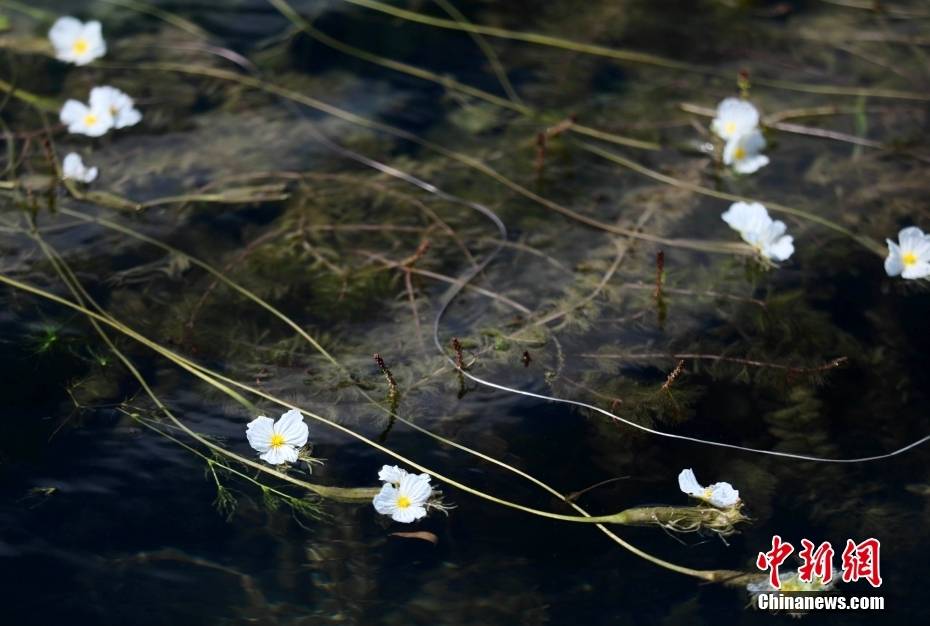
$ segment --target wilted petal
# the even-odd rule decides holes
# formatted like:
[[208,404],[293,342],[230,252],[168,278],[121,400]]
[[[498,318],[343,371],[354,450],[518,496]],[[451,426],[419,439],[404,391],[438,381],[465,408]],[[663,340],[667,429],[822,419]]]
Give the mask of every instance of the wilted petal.
[[698,496],[702,494],[704,490],[703,486],[699,484],[692,469],[686,469],[681,471],[678,477],[679,486],[682,492],[694,496]]
[[739,502],[739,492],[732,487],[728,482],[721,482],[714,484],[707,488],[710,493],[708,500],[711,504],[719,508],[727,508],[732,506]]

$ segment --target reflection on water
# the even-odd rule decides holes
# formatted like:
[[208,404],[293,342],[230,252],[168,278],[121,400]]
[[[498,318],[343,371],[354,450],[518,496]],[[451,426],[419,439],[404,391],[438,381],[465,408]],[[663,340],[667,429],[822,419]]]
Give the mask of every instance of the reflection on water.
[[[255,410],[111,326],[101,328],[139,371],[131,374],[82,313],[5,285],[1,291],[0,547],[5,622],[116,624],[536,624],[749,623],[790,620],[754,611],[744,591],[671,572],[629,553],[594,527],[531,516],[434,480],[455,508],[408,527],[377,515],[369,503],[282,499],[305,496],[301,490],[209,451],[212,444],[253,459],[244,427],[258,413],[281,414],[272,397],[302,407],[471,488],[538,510],[575,514],[552,493],[450,442],[527,473],[599,516],[638,506],[688,504],[675,479],[688,466],[706,483],[728,481],[738,488],[750,520],[724,542],[711,533],[672,535],[654,525],[610,528],[653,556],[692,569],[749,572],[775,533],[792,542],[881,538],[886,611],[842,615],[849,624],[926,614],[918,592],[930,484],[923,446],[875,463],[843,464],[801,461],[659,437],[630,425],[751,448],[835,459],[877,455],[901,448],[930,432],[926,411],[927,289],[884,275],[880,243],[906,225],[926,226],[927,14],[920,2],[900,2],[877,13],[850,2],[564,2],[398,3],[441,24],[419,24],[347,2],[139,3],[0,3],[10,28],[1,38],[9,61],[1,78],[23,92],[5,99],[0,274],[73,299],[58,271],[64,267],[110,315],[160,346],[247,386]],[[765,121],[770,164],[751,176],[734,176],[707,157],[709,110],[737,92],[736,76],[744,68]],[[389,455],[319,421],[309,420],[313,454],[326,463],[288,474],[325,485],[372,488]],[[144,122],[93,141],[52,127],[48,152],[42,143],[61,103],[106,82],[134,95]],[[762,200],[795,238],[796,254],[779,268],[767,269],[731,248],[739,239],[719,218],[731,203],[720,193]],[[101,19],[109,50],[105,59],[81,69],[52,60],[44,50],[44,33],[58,14]],[[61,189],[50,208],[51,152],[79,152],[102,172],[84,197]],[[495,389],[459,374],[433,346],[433,322],[452,290],[461,289],[439,322],[439,343],[459,339],[468,374],[500,386]],[[599,44],[598,49],[461,32],[448,25],[481,25]],[[583,402],[614,415],[518,395],[500,387]],[[204,439],[197,442],[166,418],[138,379],[185,425]],[[398,386],[393,398],[373,353],[382,354]],[[392,535],[410,529],[434,534],[437,543]],[[665,265],[660,298],[656,293],[658,251]],[[834,613],[805,616],[808,621],[836,620]],[[502,242],[491,212],[508,228]],[[862,582],[845,592],[872,593]]]

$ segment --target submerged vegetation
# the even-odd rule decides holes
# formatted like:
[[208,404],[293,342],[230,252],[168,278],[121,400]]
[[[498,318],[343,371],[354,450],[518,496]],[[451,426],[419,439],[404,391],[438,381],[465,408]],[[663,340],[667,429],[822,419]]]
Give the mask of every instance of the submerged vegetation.
[[[418,584],[436,603],[384,614],[382,622],[449,623],[446,580],[473,590],[473,577],[489,576],[491,594],[510,595],[474,617],[479,623],[541,623],[550,618],[535,582],[520,591],[496,582],[495,563],[513,559],[513,575],[531,579],[529,557],[554,538],[600,532],[583,566],[562,555],[555,578],[591,576],[586,584],[606,596],[622,572],[665,582],[672,572],[735,589],[725,602],[735,610],[767,587],[754,558],[773,534],[821,532],[827,538],[879,536],[905,554],[918,552],[928,539],[919,503],[928,435],[925,332],[930,253],[927,204],[928,18],[907,4],[707,2],[660,11],[646,2],[547,3],[526,16],[516,3],[425,3],[244,1],[213,8],[118,0],[99,0],[73,18],[60,6],[0,1],[7,72],[3,77],[0,233],[6,396],[57,417],[25,425],[18,415],[4,415],[0,467],[34,463],[52,446],[90,432],[108,442],[134,434],[148,464],[179,473],[177,491],[207,482],[222,520],[262,519],[281,552],[315,572],[319,614],[364,621],[387,537],[438,551],[480,533],[483,557],[457,569],[439,564]],[[252,578],[218,562],[141,549],[119,563],[175,560],[238,578],[249,599],[237,618],[272,605]],[[16,496],[21,502],[61,501],[54,487],[31,485]],[[673,593],[678,612],[691,612],[691,588]],[[913,483],[909,493],[885,493],[903,474]],[[843,586],[800,581],[794,590],[824,591]],[[728,480],[703,487],[691,469]]]

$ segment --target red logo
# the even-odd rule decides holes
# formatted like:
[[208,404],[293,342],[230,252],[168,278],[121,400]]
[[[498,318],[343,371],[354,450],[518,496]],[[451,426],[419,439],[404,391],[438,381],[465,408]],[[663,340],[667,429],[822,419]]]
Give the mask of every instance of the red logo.
[[[842,575],[843,582],[853,582],[863,579],[877,589],[882,583],[880,572],[880,540],[873,538],[869,538],[859,543],[848,538],[841,557]],[[801,540],[802,549],[797,553],[803,564],[797,569],[799,581],[807,583],[815,582],[815,578],[825,585],[833,581],[833,557],[835,553],[831,543],[826,541],[817,546],[807,538]],[[763,571],[769,571],[771,586],[780,590],[779,567],[795,550],[791,543],[782,541],[780,535],[773,535],[771,551],[757,553],[756,566]]]

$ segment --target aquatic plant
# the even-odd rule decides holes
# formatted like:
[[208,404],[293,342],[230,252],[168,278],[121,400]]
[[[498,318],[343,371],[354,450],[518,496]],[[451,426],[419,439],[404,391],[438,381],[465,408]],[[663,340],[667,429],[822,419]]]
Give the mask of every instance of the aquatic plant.
[[[670,571],[739,588],[746,573],[687,567],[628,543],[615,527],[648,525],[671,532],[728,537],[751,520],[729,482],[702,487],[689,469],[678,478],[682,491],[702,501],[692,506],[636,505],[650,495],[594,489],[574,492],[575,471],[544,482],[549,457],[612,476],[622,464],[646,480],[667,464],[662,451],[669,440],[750,454],[751,462],[722,461],[745,492],[753,517],[770,506],[757,465],[787,459],[850,464],[899,454],[927,437],[889,429],[873,435],[876,451],[846,448],[873,420],[851,421],[848,437],[830,429],[829,381],[851,375],[892,381],[920,397],[917,383],[899,375],[905,366],[825,315],[813,292],[845,293],[843,281],[820,280],[823,272],[853,272],[862,284],[879,284],[867,269],[884,250],[873,237],[915,209],[904,202],[878,215],[856,188],[863,167],[887,174],[922,162],[916,147],[867,137],[866,127],[907,128],[916,112],[897,101],[924,101],[926,95],[886,86],[799,84],[753,75],[754,95],[768,116],[744,99],[723,100],[710,127],[720,141],[691,152],[672,150],[708,131],[689,117],[716,114],[678,102],[688,92],[707,100],[731,89],[732,74],[651,55],[479,24],[444,1],[449,20],[367,1],[365,7],[405,20],[468,34],[493,68],[490,84],[415,66],[400,46],[396,60],[378,52],[379,38],[348,44],[325,32],[331,23],[302,15],[283,0],[270,1],[295,27],[241,55],[185,17],[143,4],[151,20],[136,47],[114,40],[109,62],[94,67],[146,104],[146,135],[135,145],[114,137],[94,144],[93,162],[106,170],[108,189],[85,189],[97,170],[66,155],[70,139],[45,120],[56,111],[71,133],[99,136],[142,120],[130,96],[112,87],[93,87],[88,104],[58,101],[39,80],[7,85],[4,119],[12,127],[3,183],[3,237],[25,241],[38,260],[15,257],[0,275],[6,285],[44,300],[101,341],[93,377],[112,383],[74,396],[77,412],[116,402],[126,418],[189,452],[216,488],[216,508],[229,517],[255,505],[287,510],[318,532],[353,506],[409,522],[446,508],[429,481],[441,481],[468,503],[458,514],[474,516],[481,503],[564,524],[593,524],[617,546]],[[752,173],[767,163],[760,126],[779,138],[779,162],[818,161],[788,189],[707,167],[711,150],[737,173]],[[296,463],[309,437],[305,417],[336,434],[324,475],[311,481]],[[353,441],[420,473],[385,465],[379,474],[383,487],[344,487],[358,450]],[[533,429],[492,422],[483,403],[509,396],[532,399]],[[246,433],[263,464],[213,433],[273,406],[285,407],[282,419],[256,418]],[[535,430],[541,407],[559,406],[558,417],[574,428],[558,452]],[[599,98],[571,101],[578,89],[610,78],[603,59],[631,67],[622,93],[600,88]],[[430,95],[365,78],[359,62],[443,89]],[[301,71],[321,55],[302,55],[309,38],[353,62],[337,70]],[[532,505],[485,476],[484,468],[517,479],[553,500]],[[724,217],[746,244],[708,239],[721,200],[732,204]],[[767,264],[798,252],[790,271],[765,273],[729,257],[756,255]],[[715,402],[723,435],[695,435],[693,419]],[[863,303],[864,328],[893,308],[888,295]],[[910,263],[903,233],[885,263],[906,277]],[[537,52],[494,53],[501,41],[532,43]],[[189,419],[174,405],[207,412],[215,429]],[[565,50],[575,56],[571,76],[556,75]],[[799,246],[768,210],[790,216]],[[21,47],[17,53],[40,64],[48,50]],[[89,79],[72,70],[61,93]],[[851,107],[814,98],[860,96]],[[824,119],[824,128],[794,124],[798,117]],[[844,190],[834,203],[816,201],[829,189]],[[751,391],[759,411],[739,408]],[[464,463],[430,456],[435,447]],[[870,98],[891,100],[876,112]],[[139,398],[110,397],[137,389]],[[676,83],[656,79],[673,71]]]

